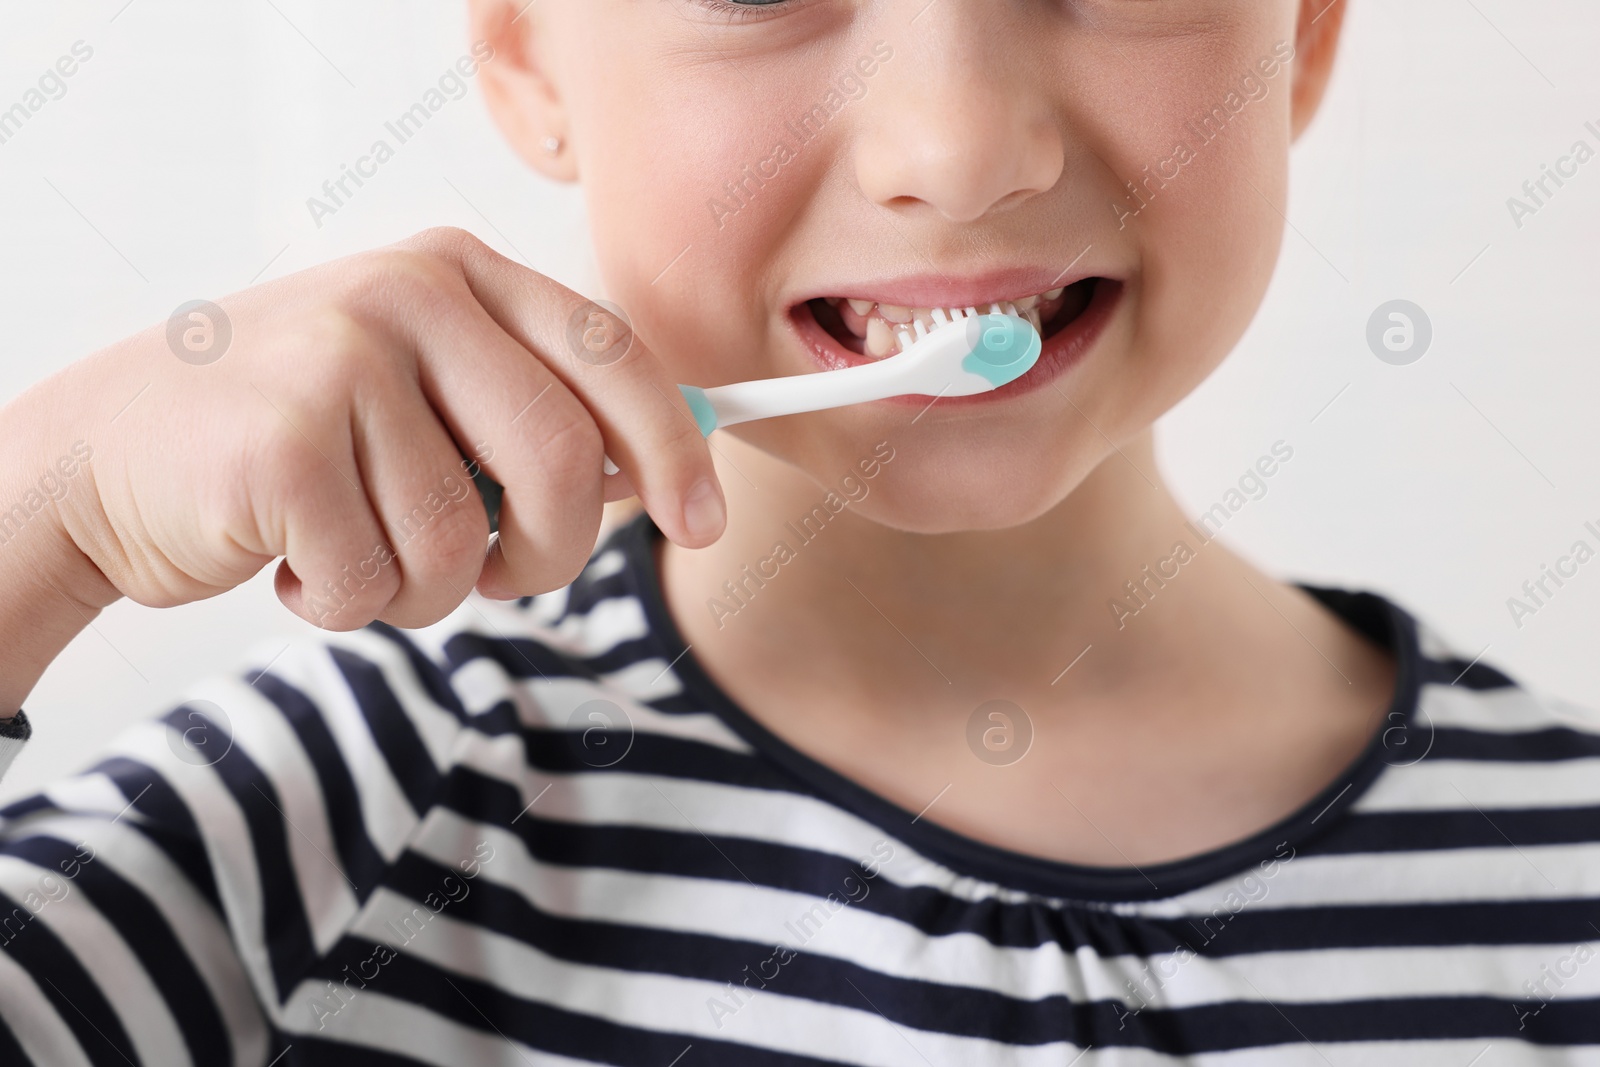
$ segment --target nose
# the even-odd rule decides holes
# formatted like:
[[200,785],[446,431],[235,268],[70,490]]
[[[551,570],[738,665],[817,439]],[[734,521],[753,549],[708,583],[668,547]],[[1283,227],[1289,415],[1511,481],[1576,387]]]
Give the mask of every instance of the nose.
[[872,202],[897,211],[931,210],[954,222],[972,222],[992,212],[1006,210],[1056,186],[1062,177],[1066,150],[1053,105],[1037,78],[1032,78],[1026,42],[977,23],[977,4],[935,3],[918,19],[916,40],[897,50],[893,61],[884,64],[866,99],[854,152],[857,185]]

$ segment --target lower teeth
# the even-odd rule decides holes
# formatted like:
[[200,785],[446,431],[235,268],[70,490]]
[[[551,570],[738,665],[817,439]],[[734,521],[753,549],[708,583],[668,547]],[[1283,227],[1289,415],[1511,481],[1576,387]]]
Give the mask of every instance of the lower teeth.
[[865,342],[865,354],[875,358],[883,358],[893,353],[900,347],[890,324],[881,318],[874,316],[868,320],[868,326]]

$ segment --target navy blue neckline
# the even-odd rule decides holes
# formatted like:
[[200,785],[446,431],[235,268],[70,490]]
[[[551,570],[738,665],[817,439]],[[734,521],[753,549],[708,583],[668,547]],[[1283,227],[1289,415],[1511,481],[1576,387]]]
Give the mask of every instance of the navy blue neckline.
[[615,530],[605,545],[623,551],[633,587],[649,622],[649,637],[689,694],[759,753],[804,785],[809,792],[866,820],[951,871],[1050,898],[1110,903],[1165,899],[1238,875],[1283,855],[1284,844],[1296,850],[1331,829],[1394,760],[1391,738],[1410,735],[1422,685],[1421,656],[1415,620],[1407,612],[1378,594],[1299,584],[1302,588],[1349,625],[1395,656],[1396,686],[1382,725],[1359,755],[1329,785],[1298,810],[1266,828],[1232,844],[1183,859],[1140,867],[1098,867],[1057,861],[982,842],[921,818],[798,750],[746,712],[716,684],[688,648],[665,602],[653,548],[662,535],[645,513]]

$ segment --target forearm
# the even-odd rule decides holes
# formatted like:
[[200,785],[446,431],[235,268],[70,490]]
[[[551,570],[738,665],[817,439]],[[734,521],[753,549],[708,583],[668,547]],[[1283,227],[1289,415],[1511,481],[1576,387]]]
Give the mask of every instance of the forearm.
[[9,719],[19,709],[47,668],[79,632],[88,626],[101,610],[68,591],[74,583],[52,573],[47,565],[36,565],[14,548],[17,538],[0,545],[0,636],[0,720]]
[[72,494],[93,493],[92,446],[83,436],[61,431],[63,423],[45,391],[37,387],[0,410],[0,721],[13,717],[51,662],[119,594],[64,530],[60,507]]

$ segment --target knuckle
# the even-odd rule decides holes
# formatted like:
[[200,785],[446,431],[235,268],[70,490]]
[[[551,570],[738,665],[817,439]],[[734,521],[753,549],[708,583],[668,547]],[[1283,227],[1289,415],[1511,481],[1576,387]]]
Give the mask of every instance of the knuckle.
[[[420,527],[411,544],[402,546],[403,561],[409,576],[428,581],[475,575],[482,562],[488,541],[488,522],[482,508],[472,498],[450,506]],[[401,518],[402,525],[411,520],[409,515]]]
[[439,313],[457,303],[466,290],[463,276],[450,259],[424,247],[399,245],[354,256],[354,269],[344,273],[337,289],[337,303],[362,320],[374,319],[388,325],[400,311],[426,316]]
[[446,259],[434,254],[395,250],[382,256],[376,271],[376,280],[393,296],[409,302],[428,301],[443,293],[453,293],[462,278],[459,271]]
[[380,349],[369,328],[356,317],[338,308],[323,308],[308,317],[290,341],[281,365],[294,366],[294,376],[302,395],[340,403],[352,393],[375,361],[374,356]]
[[378,545],[365,551],[352,553],[351,560],[332,573],[319,574],[304,581],[302,588],[303,604],[320,626],[332,623],[362,625],[372,620],[398,589],[399,581],[384,546]]
[[399,247],[412,245],[456,261],[487,249],[486,245],[468,230],[452,226],[438,226],[428,228],[418,233]]
[[592,472],[598,477],[604,454],[604,439],[595,421],[575,400],[554,416],[536,425],[532,445],[543,464],[562,481],[566,475],[587,476]]
[[295,342],[319,357],[331,353],[340,353],[362,349],[370,343],[370,333],[364,323],[344,309],[336,306],[322,306],[300,320],[300,327],[294,338]]

